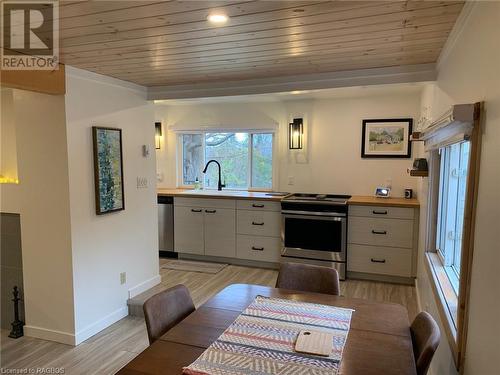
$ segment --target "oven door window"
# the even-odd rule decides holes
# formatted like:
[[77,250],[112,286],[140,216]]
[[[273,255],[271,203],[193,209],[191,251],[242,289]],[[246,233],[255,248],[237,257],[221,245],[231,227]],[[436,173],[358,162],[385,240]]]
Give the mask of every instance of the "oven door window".
[[285,247],[303,249],[324,251],[333,252],[342,252],[342,238],[343,226],[342,224],[345,219],[332,220],[332,218],[314,218],[299,216],[295,217],[291,216],[285,216],[285,223],[284,227],[285,233]]

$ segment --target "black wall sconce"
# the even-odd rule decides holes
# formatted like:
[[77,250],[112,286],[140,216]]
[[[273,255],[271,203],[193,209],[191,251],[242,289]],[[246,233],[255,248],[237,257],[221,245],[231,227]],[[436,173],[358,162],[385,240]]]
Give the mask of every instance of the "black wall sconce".
[[162,130],[161,122],[155,122],[155,147],[156,149],[160,149],[161,148],[161,144]]
[[303,147],[303,119],[301,118],[294,118],[292,123],[289,123],[289,149],[302,149]]

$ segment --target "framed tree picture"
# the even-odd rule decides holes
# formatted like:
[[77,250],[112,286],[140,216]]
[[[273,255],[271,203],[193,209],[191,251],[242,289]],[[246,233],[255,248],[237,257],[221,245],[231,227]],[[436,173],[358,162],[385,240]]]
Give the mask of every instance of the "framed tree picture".
[[123,162],[122,157],[122,129],[92,126],[93,142],[95,191],[96,207],[96,214],[99,215],[124,210]]
[[401,118],[399,119],[375,119],[363,120],[362,127],[362,134],[361,157],[364,158],[411,158],[411,147],[410,136],[412,132],[413,119],[409,118]]

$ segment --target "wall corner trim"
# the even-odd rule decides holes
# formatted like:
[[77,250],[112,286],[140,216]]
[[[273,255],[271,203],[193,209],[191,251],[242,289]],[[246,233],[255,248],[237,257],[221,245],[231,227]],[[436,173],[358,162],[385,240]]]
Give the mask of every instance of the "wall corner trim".
[[161,283],[161,276],[157,275],[153,277],[129,289],[129,298],[133,298],[138,295],[155,286]]

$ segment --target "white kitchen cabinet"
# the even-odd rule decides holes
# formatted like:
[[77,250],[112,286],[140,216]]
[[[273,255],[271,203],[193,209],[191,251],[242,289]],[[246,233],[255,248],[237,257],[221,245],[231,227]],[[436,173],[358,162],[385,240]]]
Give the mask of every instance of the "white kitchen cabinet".
[[237,200],[237,209],[240,210],[263,211],[268,211],[281,212],[281,206],[280,202],[274,202],[254,200]]
[[397,276],[406,277],[411,277],[412,265],[412,250],[410,249],[372,246],[351,244],[349,247],[348,271]]
[[376,280],[381,277],[393,278],[397,281],[410,282],[416,275],[416,257],[418,249],[418,208],[402,207],[393,207],[389,205],[373,206],[356,205],[349,207],[347,262],[348,276],[359,276]]
[[279,263],[280,261],[281,242],[280,238],[274,237],[263,237],[247,235],[243,235],[237,234],[237,258],[258,261],[272,262]]
[[270,211],[242,210],[238,209],[237,214],[237,233],[242,234],[258,236],[279,237],[281,228],[281,213]]
[[205,209],[204,212],[205,253],[205,255],[223,257],[236,257],[236,224],[235,209],[213,209]]
[[176,252],[181,253],[196,254],[200,255],[204,254],[204,215],[203,208],[199,207],[194,207],[174,206],[174,248]]
[[394,247],[411,248],[413,243],[413,220],[391,219],[386,219],[367,217],[359,217],[349,216],[349,227],[348,242],[358,244],[382,246]]
[[225,257],[236,257],[236,205],[234,200],[219,199],[181,198],[174,198],[174,237],[175,251],[179,253]]
[[174,237],[175,251],[181,254],[188,254],[200,256],[230,258],[262,262],[268,262],[279,263],[281,255],[281,215],[279,202],[254,200],[236,200],[224,198],[174,197]]

